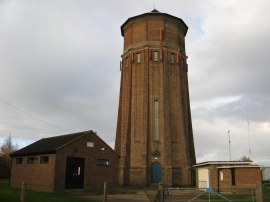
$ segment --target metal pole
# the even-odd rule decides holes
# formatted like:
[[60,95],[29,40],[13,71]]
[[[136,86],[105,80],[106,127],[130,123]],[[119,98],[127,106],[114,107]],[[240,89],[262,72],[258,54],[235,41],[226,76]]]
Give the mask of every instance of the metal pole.
[[231,151],[230,142],[231,144],[230,135],[230,130],[228,130],[228,138],[229,148],[229,152],[230,162],[231,160]]
[[249,145],[249,157],[251,161],[251,149],[250,136],[249,122],[249,120],[247,120],[248,126],[248,131]]
[[208,198],[209,202],[211,201],[211,171],[209,167],[208,169],[208,173],[209,187],[208,186],[209,191],[208,194]]

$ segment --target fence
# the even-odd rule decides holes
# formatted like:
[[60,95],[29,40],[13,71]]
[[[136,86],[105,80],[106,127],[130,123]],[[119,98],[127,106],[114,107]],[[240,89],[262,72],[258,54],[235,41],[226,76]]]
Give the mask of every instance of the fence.
[[[212,202],[216,201],[220,202],[224,201],[225,202],[263,202],[261,197],[260,199],[260,193],[256,193],[261,190],[257,187],[234,187],[232,188],[224,188],[220,189],[214,188],[203,189],[189,188],[164,188],[161,192],[160,188],[156,193],[156,196],[154,202],[191,202],[203,202],[207,201]],[[264,202],[270,201],[268,197]],[[267,188],[270,193],[270,186]]]

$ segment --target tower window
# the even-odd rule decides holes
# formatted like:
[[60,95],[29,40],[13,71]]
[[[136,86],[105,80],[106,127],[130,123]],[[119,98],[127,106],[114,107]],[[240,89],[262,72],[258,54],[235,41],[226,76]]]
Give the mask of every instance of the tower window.
[[138,53],[137,56],[137,63],[140,63],[141,61],[140,55],[142,54]]
[[158,60],[158,52],[156,50],[154,53],[154,61],[157,62]]
[[173,53],[171,55],[171,63],[174,64],[175,62],[175,57]]
[[159,140],[159,105],[158,100],[155,100],[154,103],[154,140],[157,141]]

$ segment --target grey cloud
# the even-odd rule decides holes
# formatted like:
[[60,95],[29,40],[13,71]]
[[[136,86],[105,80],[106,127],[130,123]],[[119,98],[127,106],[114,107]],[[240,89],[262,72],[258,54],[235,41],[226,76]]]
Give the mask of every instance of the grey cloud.
[[[0,1],[0,97],[38,117],[71,132],[93,129],[112,145],[114,141],[118,104],[120,81],[119,62],[122,54],[123,40],[120,31],[121,24],[129,17],[153,10],[153,2],[145,0],[136,2],[119,0],[113,1],[103,0],[99,1],[69,0],[40,1],[28,0],[22,1]],[[246,133],[245,122],[248,117],[254,127],[251,131],[258,136],[253,142],[254,158],[261,160],[270,159],[267,155],[268,147],[265,143],[269,140],[269,98],[268,75],[270,75],[268,50],[270,49],[270,27],[268,22],[270,3],[266,0],[259,0],[255,3],[251,0],[243,2],[230,0],[225,2],[218,2],[213,0],[199,1],[180,1],[170,0],[165,2],[156,0],[156,9],[174,15],[183,19],[189,27],[186,40],[189,68],[189,79],[194,135],[196,145],[197,161],[206,160],[228,160],[226,132],[229,128],[235,132],[234,144],[240,144]],[[38,139],[42,133],[45,137],[67,133],[42,123],[16,110],[0,101],[0,141],[11,132],[19,143]],[[235,157],[246,154],[247,148],[233,148]],[[230,102],[222,102],[228,98]]]

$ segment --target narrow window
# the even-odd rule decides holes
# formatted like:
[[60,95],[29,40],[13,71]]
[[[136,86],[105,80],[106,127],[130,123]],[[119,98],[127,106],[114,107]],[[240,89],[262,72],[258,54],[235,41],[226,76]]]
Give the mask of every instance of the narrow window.
[[128,67],[128,58],[126,58],[125,61],[125,67]]
[[28,157],[27,160],[27,164],[34,164],[35,160],[35,157]]
[[171,63],[174,64],[175,62],[175,58],[173,52],[171,55]]
[[224,179],[223,171],[220,171],[220,181],[223,181]]
[[158,52],[156,51],[154,51],[154,61],[157,62],[158,60]]
[[140,53],[138,53],[137,56],[137,63],[139,64],[141,62]]
[[154,140],[157,141],[159,140],[159,105],[158,100],[155,100],[154,103]]
[[48,164],[49,162],[49,156],[41,156],[40,159],[40,164]]
[[97,159],[96,161],[96,165],[99,166],[109,166],[110,165],[110,161],[107,159]]
[[232,185],[235,185],[236,184],[235,179],[235,169],[233,168],[232,167],[231,171]]
[[131,62],[134,63],[134,53],[132,51],[131,56]]
[[22,164],[22,160],[24,159],[20,158],[16,158],[16,164]]

